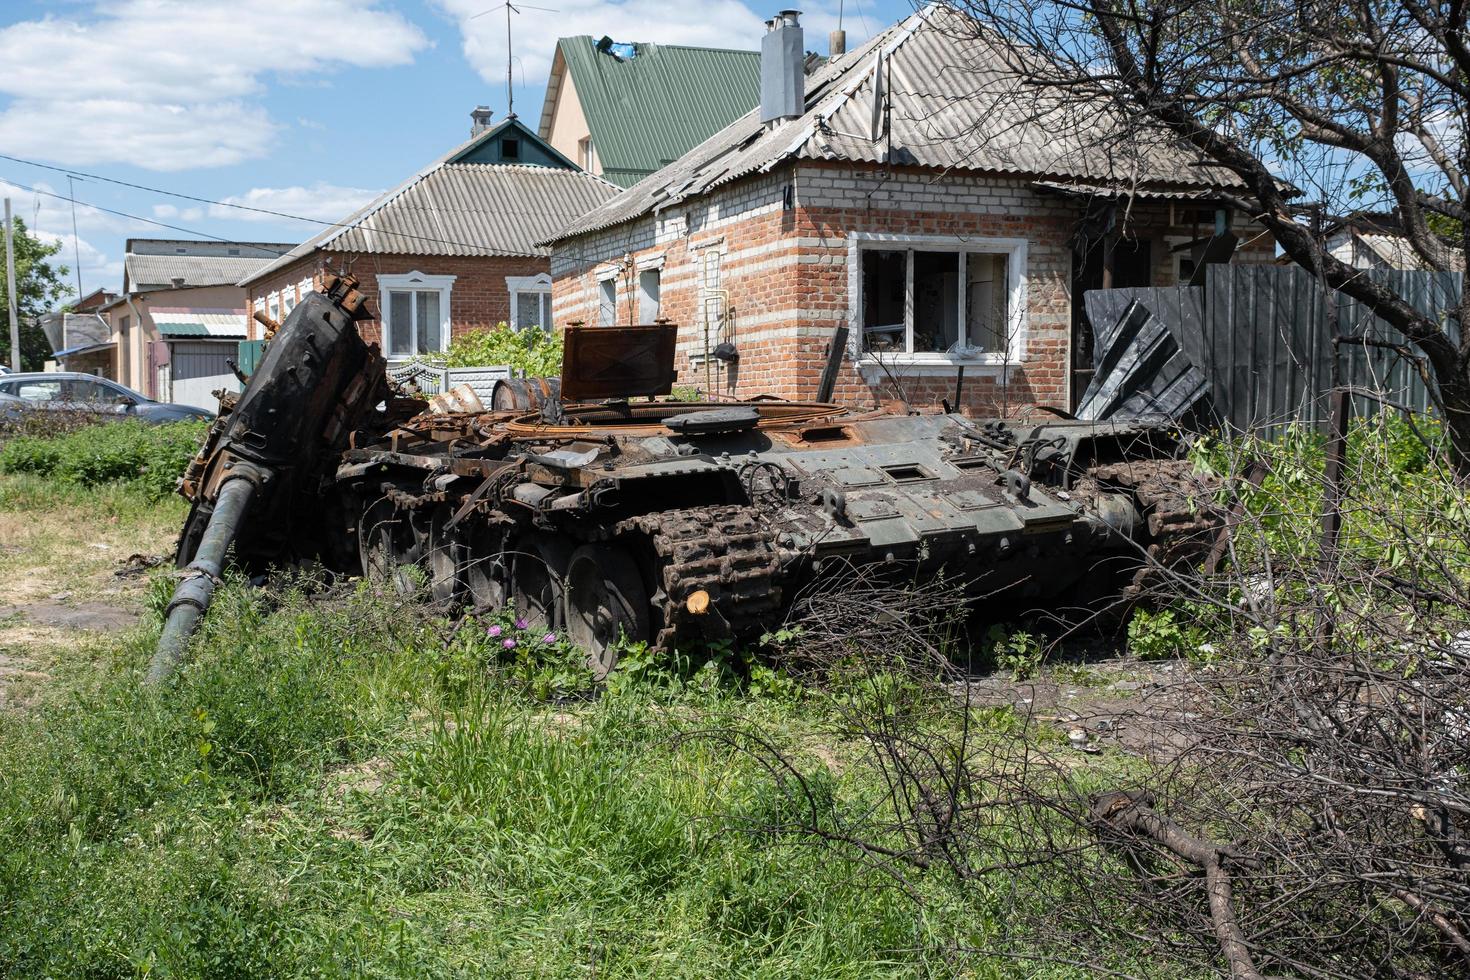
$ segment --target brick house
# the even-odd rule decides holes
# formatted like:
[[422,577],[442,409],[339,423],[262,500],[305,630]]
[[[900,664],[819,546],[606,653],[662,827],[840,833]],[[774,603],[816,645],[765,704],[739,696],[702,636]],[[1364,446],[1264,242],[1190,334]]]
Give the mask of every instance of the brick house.
[[366,339],[381,344],[389,361],[444,351],[456,336],[506,323],[518,328],[551,323],[548,248],[536,243],[615,194],[615,186],[582,171],[512,116],[493,126],[483,106],[471,114],[476,122],[470,139],[363,208],[245,278],[249,340],[262,337],[262,328],[250,318],[258,310],[279,323],[317,283],[323,270],[355,275],[377,316],[358,325]]
[[681,325],[677,362],[682,381],[741,398],[768,392],[792,398],[813,398],[835,327],[851,330],[836,398],[849,404],[932,405],[952,395],[964,367],[963,410],[979,413],[1073,404],[1090,375],[1090,331],[1078,297],[1096,286],[1170,285],[1187,275],[1213,233],[1231,231],[1246,240],[1231,261],[1270,261],[1274,247],[1212,196],[1223,180],[1182,148],[1161,142],[1137,153],[1078,150],[1105,143],[1105,111],[1051,119],[1033,105],[1020,106],[976,24],[948,8],[929,6],[804,77],[801,28],[790,11],[774,19],[764,41],[762,105],[675,162],[586,215],[552,242],[553,310],[557,322],[624,323],[666,318]]

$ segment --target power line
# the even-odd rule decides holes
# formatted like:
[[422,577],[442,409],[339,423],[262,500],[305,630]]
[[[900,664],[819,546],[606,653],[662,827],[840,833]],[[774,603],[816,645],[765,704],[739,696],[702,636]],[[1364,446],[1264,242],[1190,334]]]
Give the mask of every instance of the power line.
[[[170,224],[130,213],[107,208],[84,201],[80,202],[66,196],[32,187],[28,188],[24,185],[4,177],[0,177],[0,182],[26,192],[81,204],[107,214],[139,221],[160,227],[221,242],[235,243],[231,240],[196,230]],[[262,248],[260,250],[278,255],[287,254],[271,249]]]
[[[104,207],[84,201],[76,202],[74,198],[42,190],[33,186],[29,188],[8,178],[0,177],[0,181],[29,192],[81,204],[98,211],[221,242],[236,244],[235,240],[191,229],[173,225],[153,219]],[[472,243],[415,234],[399,230],[391,232],[392,237],[406,239],[432,245],[440,245],[473,250],[488,255],[501,254],[494,251],[484,243]],[[104,178],[97,179],[134,188],[205,203],[212,203],[204,199]],[[351,227],[344,222],[326,222],[319,219],[299,218],[304,221],[310,221],[333,228],[347,229]],[[267,249],[260,250],[282,256],[288,253]],[[262,209],[244,208],[271,214],[281,214]],[[57,167],[45,168],[65,173],[73,173]],[[0,159],[15,159],[0,153]],[[79,172],[77,176],[87,177]]]
[[6,160],[82,179],[109,183],[129,188],[209,205],[230,208],[327,226],[331,226],[336,223],[274,210],[203,198],[89,173],[37,162],[0,153],[0,159]]

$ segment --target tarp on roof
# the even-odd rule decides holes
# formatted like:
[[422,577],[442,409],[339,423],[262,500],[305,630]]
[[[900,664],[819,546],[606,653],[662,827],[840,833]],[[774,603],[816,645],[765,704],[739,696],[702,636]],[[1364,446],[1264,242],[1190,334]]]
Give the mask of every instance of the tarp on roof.
[[105,342],[84,344],[53,352],[52,357],[58,359],[90,353],[112,348],[117,345],[113,342]]
[[[807,77],[804,115],[767,127],[754,109],[675,162],[563,229],[552,241],[606,228],[706,193],[726,183],[797,159],[922,167],[945,171],[1008,174],[1084,185],[1154,190],[1240,186],[1233,174],[1206,166],[1199,155],[1161,131],[1153,138],[1122,138],[1124,130],[1108,104],[1081,103],[1056,89],[1030,85],[1005,66],[1015,53],[974,19],[943,6],[931,5],[883,31],[852,53],[830,61]],[[877,138],[873,138],[875,65],[882,56],[885,99]]]
[[[559,39],[557,49],[571,78],[605,178],[625,188],[673,161],[758,105],[760,88],[760,52],[644,43],[632,44],[632,56],[622,59],[597,51],[597,40],[587,35]],[[542,118],[543,139],[550,122],[548,104]]]

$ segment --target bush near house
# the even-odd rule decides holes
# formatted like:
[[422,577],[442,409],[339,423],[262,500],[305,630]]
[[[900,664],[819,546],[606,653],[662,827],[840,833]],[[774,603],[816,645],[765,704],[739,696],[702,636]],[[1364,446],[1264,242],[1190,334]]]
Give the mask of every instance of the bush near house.
[[510,366],[519,377],[555,377],[561,374],[563,342],[561,333],[532,328],[517,331],[503,322],[492,330],[477,330],[466,333],[453,341],[444,359],[448,367]]
[[156,499],[172,493],[178,480],[203,439],[208,422],[191,421],[152,426],[133,420],[84,427],[58,436],[23,436],[10,440],[0,450],[0,474],[35,474],[70,486],[89,487],[112,483],[130,483]]

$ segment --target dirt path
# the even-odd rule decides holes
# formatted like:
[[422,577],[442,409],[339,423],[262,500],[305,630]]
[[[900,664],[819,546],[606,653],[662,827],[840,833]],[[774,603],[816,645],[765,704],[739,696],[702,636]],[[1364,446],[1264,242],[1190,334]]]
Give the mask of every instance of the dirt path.
[[100,495],[95,504],[84,497],[50,501],[30,493],[20,497],[20,506],[0,507],[0,711],[32,704],[59,663],[68,658],[91,656],[99,643],[136,625],[145,610],[148,578],[145,565],[132,556],[162,556],[172,548],[179,508],[170,500],[150,509],[133,503],[124,517],[117,514],[117,504]]

